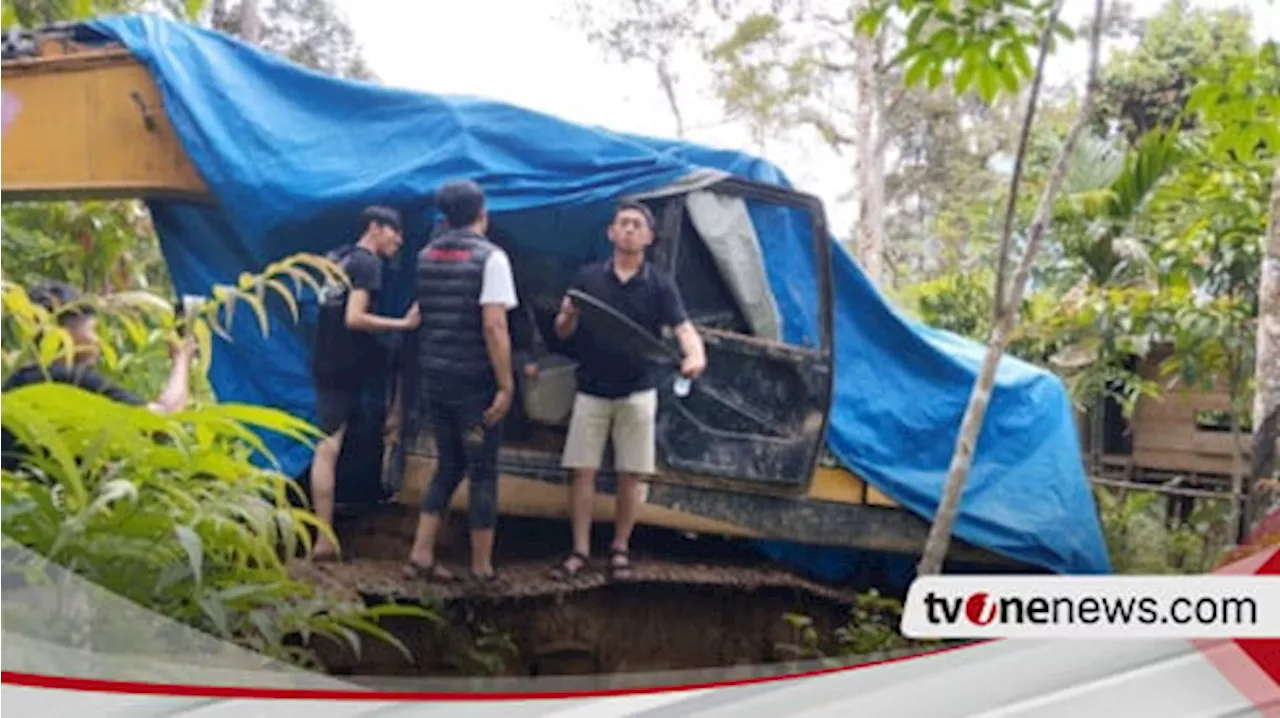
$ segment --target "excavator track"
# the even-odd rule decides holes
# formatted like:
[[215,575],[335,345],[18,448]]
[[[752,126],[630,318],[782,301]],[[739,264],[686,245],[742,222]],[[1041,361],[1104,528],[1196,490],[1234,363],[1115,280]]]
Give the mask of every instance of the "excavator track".
[[658,586],[672,588],[719,588],[746,594],[768,589],[788,589],[838,604],[853,605],[855,592],[824,585],[771,567],[728,566],[699,563],[680,563],[635,557],[633,561],[633,577],[624,581],[611,581],[600,566],[566,581],[548,576],[551,561],[527,562],[503,566],[498,581],[483,586],[469,580],[464,571],[455,582],[441,583],[406,577],[403,561],[373,560],[300,565],[296,570],[297,577],[311,583],[321,590],[350,599],[423,600],[489,602],[571,594],[589,591],[615,589],[621,586]]

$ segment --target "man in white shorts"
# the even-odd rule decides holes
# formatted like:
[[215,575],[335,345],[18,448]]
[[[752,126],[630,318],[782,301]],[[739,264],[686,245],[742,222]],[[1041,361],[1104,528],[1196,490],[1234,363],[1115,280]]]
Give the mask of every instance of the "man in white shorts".
[[[555,320],[555,332],[562,340],[573,336],[578,362],[577,391],[561,466],[571,469],[570,504],[573,550],[553,571],[555,577],[570,578],[588,566],[591,520],[595,483],[607,439],[612,438],[618,482],[614,537],[610,549],[609,572],[612,578],[625,579],[631,576],[629,542],[639,506],[642,478],[655,474],[655,424],[658,400],[653,367],[578,324],[578,308],[566,296]],[[645,251],[654,241],[654,218],[648,208],[637,201],[620,203],[607,233],[614,250],[610,259],[584,266],[569,287],[597,298],[657,337],[663,327],[673,328],[684,353],[680,373],[691,380],[702,373],[706,365],[704,346],[688,317],[672,277],[645,261]]]

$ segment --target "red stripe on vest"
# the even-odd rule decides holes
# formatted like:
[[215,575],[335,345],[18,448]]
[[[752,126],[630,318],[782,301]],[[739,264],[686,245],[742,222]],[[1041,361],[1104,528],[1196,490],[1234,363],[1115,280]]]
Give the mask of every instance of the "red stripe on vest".
[[428,259],[439,261],[454,262],[470,260],[472,255],[470,250],[460,249],[428,248],[426,253]]

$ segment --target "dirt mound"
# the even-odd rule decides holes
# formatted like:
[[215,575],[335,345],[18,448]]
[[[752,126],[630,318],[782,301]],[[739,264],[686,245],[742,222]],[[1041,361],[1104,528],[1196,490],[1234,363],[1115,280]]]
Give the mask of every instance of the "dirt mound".
[[468,545],[465,522],[446,521],[438,555],[459,577],[458,582],[435,583],[407,575],[405,565],[417,517],[412,511],[390,507],[339,523],[344,547],[354,558],[346,563],[297,564],[294,575],[342,598],[373,604],[389,601],[431,604],[443,620],[437,624],[388,617],[382,624],[410,649],[412,662],[385,645],[369,641],[358,657],[338,649],[323,658],[331,671],[351,675],[416,675],[436,677],[570,675],[698,669],[770,663],[790,659],[784,646],[797,640],[795,629],[783,618],[790,612],[809,616],[823,636],[849,619],[854,592],[802,578],[768,562],[741,542],[683,535],[639,526],[632,538],[634,578],[612,582],[604,572],[611,526],[596,526],[591,570],[562,582],[547,575],[568,539],[564,522],[506,520],[499,531],[495,559],[500,578],[493,584],[478,584],[467,577]]
[[[451,584],[436,584],[405,577],[402,562],[366,560],[347,563],[298,566],[297,575],[328,591],[372,603],[389,600],[433,603],[444,619],[442,628],[404,619],[388,619],[383,625],[406,645],[414,657],[411,663],[389,648],[370,642],[359,658],[344,652],[327,654],[325,662],[333,672],[353,675],[498,676],[581,675],[623,672],[680,670],[769,663],[790,659],[783,647],[797,638],[783,616],[792,612],[808,615],[824,633],[848,619],[852,595],[771,569],[654,561],[636,562],[634,580],[612,582],[598,572],[564,582],[547,577],[547,561],[504,564],[498,584],[478,585],[464,578]],[[495,663],[478,661],[475,646],[496,641],[511,648]]]

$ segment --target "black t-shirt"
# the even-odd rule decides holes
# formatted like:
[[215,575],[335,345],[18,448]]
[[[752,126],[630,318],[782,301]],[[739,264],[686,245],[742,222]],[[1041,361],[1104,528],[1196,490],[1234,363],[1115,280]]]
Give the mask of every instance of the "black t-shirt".
[[[27,385],[49,381],[57,383],[71,384],[121,403],[140,406],[148,403],[134,394],[111,383],[92,367],[82,366],[69,366],[65,364],[55,364],[46,368],[36,365],[31,365],[20,368],[3,384],[0,392],[6,392]],[[0,462],[6,470],[12,470],[17,467],[19,455],[24,452],[14,436],[8,430],[0,430]]]
[[49,381],[76,385],[86,390],[100,394],[118,402],[133,405],[145,405],[145,401],[136,395],[113,384],[92,367],[86,366],[71,366],[60,363],[44,368],[37,365],[31,365],[20,368],[0,387],[0,393],[31,384]]
[[[382,349],[375,336],[368,332],[348,329],[345,322],[346,308],[350,293],[344,285],[326,285],[321,296],[312,362],[313,373],[318,380],[333,383],[351,384],[356,383],[363,370],[382,360]],[[372,252],[358,245],[338,251],[331,255],[345,270],[353,288],[367,291],[370,296],[370,307],[375,306],[382,284],[382,261]]]
[[[580,270],[569,287],[584,292],[604,302],[657,337],[661,336],[662,327],[675,327],[687,320],[687,314],[673,280],[664,272],[646,262],[636,274],[623,283],[613,270],[612,259],[588,265]],[[572,339],[573,351],[579,363],[577,375],[578,389],[584,393],[603,398],[620,398],[655,386],[653,366],[613,346],[603,337],[593,335],[586,323],[581,321]]]

